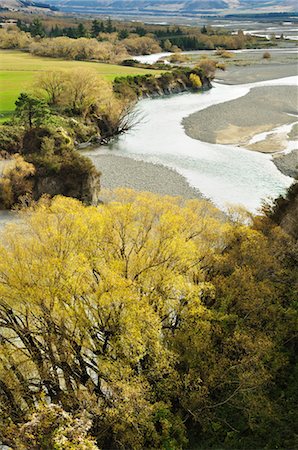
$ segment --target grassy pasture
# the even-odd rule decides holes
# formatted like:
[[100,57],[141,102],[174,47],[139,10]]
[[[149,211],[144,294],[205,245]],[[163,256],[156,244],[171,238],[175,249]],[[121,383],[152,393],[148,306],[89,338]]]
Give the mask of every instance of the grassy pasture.
[[159,72],[151,70],[141,69],[116,65],[92,62],[76,61],[70,61],[51,58],[38,57],[27,53],[11,50],[0,50],[0,122],[4,120],[11,115],[14,109],[14,104],[20,92],[28,90],[32,87],[35,78],[40,72],[54,70],[70,70],[80,68],[91,68],[95,70],[102,76],[111,81],[117,76],[140,75],[148,73],[158,74]]

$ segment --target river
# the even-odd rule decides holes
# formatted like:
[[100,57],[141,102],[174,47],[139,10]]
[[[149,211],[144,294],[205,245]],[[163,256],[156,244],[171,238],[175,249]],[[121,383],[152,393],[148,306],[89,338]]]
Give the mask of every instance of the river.
[[[288,85],[295,85],[298,77],[290,77],[282,79],[243,85],[227,85],[214,83],[214,87],[209,91],[202,93],[188,93],[143,100],[138,103],[137,108],[141,121],[135,128],[109,145],[85,152],[91,159],[96,155],[105,154],[111,154],[123,156],[147,162],[156,163],[172,168],[185,177],[191,186],[198,188],[205,197],[210,199],[218,206],[223,209],[229,204],[240,204],[255,213],[262,204],[263,199],[274,198],[285,192],[294,180],[283,175],[271,161],[271,155],[258,153],[239,147],[227,145],[210,144],[190,138],[185,133],[181,123],[182,119],[195,112],[216,104],[239,98],[247,94],[251,88],[259,86]],[[0,229],[6,222],[15,221],[16,217],[12,214],[2,211],[0,215]]]
[[229,145],[210,144],[190,138],[185,133],[181,123],[182,119],[192,113],[216,104],[238,98],[247,94],[251,88],[259,86],[292,85],[297,83],[297,77],[286,78],[244,85],[235,85],[231,86],[215,83],[212,90],[202,93],[188,93],[151,99],[146,99],[139,102],[137,107],[139,115],[142,119],[138,126],[109,145],[88,152],[88,156],[92,156],[105,153],[118,155],[153,163],[158,163],[174,169],[185,177],[191,186],[199,189],[205,197],[210,198],[217,206],[224,209],[228,203],[240,204],[255,213],[262,204],[263,199],[275,198],[285,191],[293,181],[290,177],[284,176],[276,167],[271,160],[271,155],[254,152],[243,148]]
[[[133,59],[143,64],[155,64],[159,60],[167,57],[172,55],[172,52],[163,52],[159,53],[155,53],[150,55],[146,55],[134,56]],[[268,51],[274,56],[289,54],[297,55],[297,47],[292,48],[286,47],[287,48],[275,47],[271,47],[266,49]],[[242,49],[238,50],[231,50],[232,54],[250,55],[252,54],[261,57],[265,50],[264,49]],[[183,51],[179,53],[187,56],[198,55],[207,55],[214,56],[214,50],[198,50],[194,51]],[[297,38],[298,41],[298,35]]]

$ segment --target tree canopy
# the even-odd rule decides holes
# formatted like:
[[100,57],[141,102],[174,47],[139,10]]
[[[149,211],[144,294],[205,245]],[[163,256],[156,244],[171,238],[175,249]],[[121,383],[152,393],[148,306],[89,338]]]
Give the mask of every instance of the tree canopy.
[[295,253],[292,243],[281,230],[259,219],[248,226],[241,211],[224,220],[220,212],[205,201],[189,201],[124,190],[106,194],[105,202],[97,207],[85,207],[77,200],[59,197],[51,201],[45,199],[22,215],[22,223],[8,228],[2,238],[0,249],[0,408],[2,419],[0,435],[3,442],[17,449],[21,426],[31,427],[32,413],[40,421],[51,412],[35,409],[44,398],[67,411],[69,423],[84,412],[90,421],[90,435],[96,440],[98,447],[107,449],[250,448],[292,447],[295,443],[293,405],[287,395],[289,388],[294,400],[294,383],[285,383],[295,364],[295,282],[298,271],[289,262]]
[[50,113],[47,103],[42,99],[37,98],[29,94],[25,93],[21,93],[15,103],[16,106],[14,114],[20,121],[24,125],[30,128],[40,125],[47,117]]

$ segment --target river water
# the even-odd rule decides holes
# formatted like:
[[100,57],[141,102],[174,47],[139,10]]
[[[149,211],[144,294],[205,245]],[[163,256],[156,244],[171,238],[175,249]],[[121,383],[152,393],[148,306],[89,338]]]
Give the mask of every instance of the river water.
[[137,109],[142,119],[138,126],[108,146],[98,148],[93,152],[89,152],[89,156],[106,153],[129,157],[138,160],[161,164],[174,169],[185,177],[191,185],[197,188],[223,210],[228,203],[239,204],[254,212],[261,206],[263,199],[275,198],[285,191],[293,181],[290,177],[284,176],[273,163],[270,155],[250,151],[240,147],[225,145],[211,144],[190,138],[185,134],[181,121],[190,114],[216,104],[235,99],[247,94],[251,88],[259,86],[292,85],[297,84],[297,77],[290,77],[281,79],[244,85],[229,86],[215,83],[213,89],[202,94],[190,93],[143,100],[138,103]]

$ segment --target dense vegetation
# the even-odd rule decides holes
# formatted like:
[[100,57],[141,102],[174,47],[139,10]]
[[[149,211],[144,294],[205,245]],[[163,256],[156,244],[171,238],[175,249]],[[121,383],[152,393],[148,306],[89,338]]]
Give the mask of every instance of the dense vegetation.
[[148,74],[149,75],[130,77],[116,77],[113,83],[115,93],[121,96],[134,99],[142,97],[175,93],[191,90],[211,89],[211,80],[214,76],[216,65],[209,61],[207,65],[205,60],[200,67],[198,66],[192,69],[188,68],[177,68],[162,74],[158,77]]
[[297,249],[289,237],[265,218],[250,218],[240,211],[232,211],[229,219],[224,220],[220,212],[204,201],[188,201],[123,190],[109,195],[100,207],[85,207],[76,200],[59,197],[50,202],[46,199],[22,216],[26,223],[7,230],[0,246],[0,329],[1,339],[0,376],[1,440],[15,449],[139,449],[224,448],[251,449],[294,448],[298,444],[295,440],[297,389],[295,383],[297,342],[295,338],[296,320],[295,302],[297,291]]
[[281,196],[274,200],[273,204],[265,206],[265,212],[272,220],[283,228],[289,234],[295,239],[298,240],[298,223],[297,219],[298,215],[298,186],[297,175],[296,180],[288,190],[286,196]]
[[120,62],[131,55],[135,55],[156,53],[162,50],[175,52],[181,50],[191,50],[223,48],[230,49],[251,48],[263,43],[262,39],[246,35],[240,30],[235,34],[223,29],[214,29],[205,26],[201,29],[193,27],[166,27],[141,24],[125,23],[121,22],[114,24],[110,19],[106,22],[95,20],[91,22],[79,23],[78,25],[61,27],[52,18],[52,23],[44,23],[39,17],[30,21],[26,16],[25,21],[18,19],[15,26],[11,26],[6,30],[0,30],[0,42],[1,48],[16,48],[29,50],[31,53],[42,56],[59,57],[78,60],[92,60]]
[[223,28],[215,29],[208,25],[201,28],[194,27],[166,26],[138,23],[113,22],[110,18],[107,21],[95,19],[91,22],[80,23],[76,25],[62,27],[53,21],[52,26],[48,23],[44,24],[40,18],[35,18],[28,22],[28,18],[24,21],[17,19],[17,25],[20,30],[29,33],[33,37],[37,36],[50,38],[64,36],[75,39],[86,37],[102,40],[110,40],[112,35],[114,40],[122,41],[126,47],[128,37],[131,39],[138,38],[149,37],[154,38],[159,45],[161,49],[170,50],[174,46],[178,47],[182,50],[213,49],[219,46],[225,48],[237,49],[238,48],[250,47],[256,43],[256,38],[244,35],[241,30],[235,35]]

